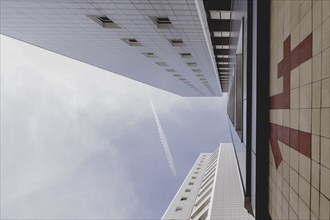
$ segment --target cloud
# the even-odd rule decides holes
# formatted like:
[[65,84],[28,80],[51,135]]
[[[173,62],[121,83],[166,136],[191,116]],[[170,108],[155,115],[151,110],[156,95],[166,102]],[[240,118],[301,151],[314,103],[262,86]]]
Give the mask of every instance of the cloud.
[[[1,176],[1,218],[8,219],[26,218],[35,219],[87,219],[157,219],[161,217],[200,151],[212,152],[218,145],[227,128],[221,125],[226,117],[219,117],[219,111],[224,111],[222,102],[215,98],[184,98],[137,82],[117,75],[5,37],[1,37]],[[154,146],[160,145],[154,121],[155,119],[163,148]],[[167,107],[156,109],[152,106],[153,115],[149,113],[152,104]],[[149,92],[154,99],[150,102],[146,96]],[[162,116],[161,127],[157,113]],[[169,163],[172,172],[167,172]],[[171,154],[168,147],[171,143]]]
[[151,96],[149,96],[149,100],[152,111],[157,125],[159,135],[163,148],[165,152],[166,157],[171,170],[174,176],[176,176],[176,171],[174,162],[169,146],[167,142],[166,137],[164,133],[161,125],[156,111],[154,105],[152,101]]

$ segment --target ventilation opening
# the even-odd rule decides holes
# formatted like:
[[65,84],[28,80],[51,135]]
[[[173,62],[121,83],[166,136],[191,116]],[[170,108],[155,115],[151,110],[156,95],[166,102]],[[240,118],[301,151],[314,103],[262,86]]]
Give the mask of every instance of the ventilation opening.
[[153,20],[155,24],[156,24],[158,28],[172,28],[173,26],[172,22],[170,21],[168,17],[154,17]]
[[99,16],[91,15],[86,16],[88,17],[95,22],[104,28],[120,28],[117,24],[113,22],[110,18],[104,15]]
[[184,46],[183,40],[179,39],[173,39],[169,40],[172,46],[175,47],[180,47]]
[[153,53],[149,52],[151,53],[141,53],[144,55],[148,58],[156,58],[157,56]]
[[175,72],[175,70],[173,69],[166,69],[167,72]]
[[157,65],[162,66],[166,66],[168,65],[164,62],[155,62]]
[[180,56],[183,58],[192,58],[192,57],[191,53],[180,53]]
[[131,46],[141,46],[142,44],[137,40],[133,38],[130,38],[126,39],[122,39],[124,42]]
[[200,73],[202,71],[199,69],[192,69],[192,71],[196,73]]
[[187,64],[188,66],[193,67],[197,66],[197,63],[195,62],[188,62]]
[[182,207],[176,207],[175,209],[176,213],[178,211],[182,211]]

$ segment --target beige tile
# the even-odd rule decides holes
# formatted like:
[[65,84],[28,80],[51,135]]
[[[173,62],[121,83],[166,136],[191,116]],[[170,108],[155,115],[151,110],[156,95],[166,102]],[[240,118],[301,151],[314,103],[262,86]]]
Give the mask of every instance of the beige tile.
[[330,6],[330,2],[327,0],[322,0],[322,21],[325,21],[329,16]]
[[320,80],[322,77],[322,65],[321,67],[322,61],[321,63],[322,59],[322,55],[320,52],[319,54],[315,56],[311,59],[313,59],[313,74],[312,72],[313,77],[311,78],[313,78],[313,82]]
[[312,103],[312,108],[320,108],[321,106],[321,81],[317,81],[312,84],[312,98],[313,96]]
[[[283,181],[282,172],[280,175],[279,173],[276,177],[276,185],[277,189],[281,191],[282,189],[282,179]],[[283,166],[282,162],[280,165],[281,167],[281,171],[283,167]]]
[[296,68],[291,71],[290,78],[290,85],[291,83],[290,88],[293,89],[299,87],[299,78],[300,70],[299,72],[300,68],[298,67]]
[[305,178],[306,181],[310,183],[311,182],[310,178],[311,172],[310,174],[311,166],[311,159],[302,154],[299,154],[299,174],[304,178]]
[[[290,9],[289,7],[288,12],[285,12],[284,10],[284,39],[285,39],[289,36],[291,32],[290,23]],[[287,4],[287,1],[284,1],[284,4]],[[284,7],[284,9],[285,11],[287,7]],[[290,4],[289,2],[288,4]]]
[[284,109],[282,110],[283,120],[283,126],[290,127],[290,109]]
[[322,137],[320,139],[320,161],[321,165],[326,166],[324,167],[330,168],[330,139]]
[[320,135],[320,109],[312,109],[312,134]]
[[303,0],[302,2],[301,0],[300,7],[300,20],[302,20],[311,7],[311,5],[312,1],[308,0]]
[[320,137],[316,135],[312,135],[312,147],[311,151],[312,155],[312,159],[317,162],[321,161],[320,160]]
[[318,220],[318,218],[312,211],[311,214],[311,218],[309,219],[314,220]]
[[319,191],[313,187],[311,187],[311,209],[313,213],[317,216],[319,216]]
[[282,207],[281,209],[282,205],[281,202],[282,204],[282,198],[278,198],[277,202],[276,203],[276,214],[278,219],[282,219]]
[[279,77],[281,78],[278,78],[277,83],[277,89],[276,94],[282,93],[283,91],[283,77]]
[[[310,84],[300,87],[299,94],[299,107],[302,108],[311,108],[311,96],[312,91],[311,84]],[[292,103],[292,98],[291,101]]]
[[330,138],[330,108],[322,108],[321,111],[321,136],[325,137]]
[[313,56],[314,56],[322,51],[322,27],[321,25],[319,26],[313,31],[312,42],[312,52]]
[[311,131],[311,109],[300,109],[299,112],[299,129],[300,131],[304,131],[310,133]]
[[288,219],[289,217],[289,204],[287,200],[287,198],[286,200],[283,196],[282,199],[282,214],[281,212],[282,216],[281,215],[282,219]]
[[282,162],[283,166],[283,178],[287,181],[291,180],[290,179],[290,168],[287,162],[283,161],[285,162]]
[[[313,30],[321,24],[322,18],[322,13],[321,15],[322,9],[322,3],[321,1],[317,1],[313,6]],[[313,32],[313,36],[314,38],[314,34]]]
[[330,206],[330,202],[324,195],[320,194],[320,216],[319,214],[320,219],[322,219],[326,220],[330,219],[329,212]]
[[[295,171],[296,172],[298,172],[299,168],[299,153],[295,150],[291,148],[290,149],[290,174],[291,176],[291,172],[293,168]],[[291,183],[291,180],[290,181]]]
[[300,42],[302,41],[311,33],[312,29],[312,10],[309,10],[303,18],[300,23]]
[[321,106],[324,107],[330,107],[330,78],[326,78],[322,80],[321,85]]
[[297,129],[299,128],[299,109],[291,109],[290,112],[290,128]]
[[299,23],[293,30],[291,34],[291,51],[298,46],[300,42],[300,38],[299,37],[300,32]]
[[322,67],[321,66],[322,70],[322,78],[326,78],[330,76],[329,70],[330,66],[329,64],[330,62],[330,48],[327,49],[322,51],[322,65],[321,63]]
[[330,20],[328,16],[328,20],[327,18],[322,24],[322,50],[323,50],[329,47],[330,43],[330,38],[329,29],[330,24],[329,20]]
[[299,219],[310,219],[310,209],[308,207],[300,197],[299,199]]
[[[279,63],[283,58],[283,40],[281,40],[279,39],[279,42],[277,50],[277,63]],[[279,36],[277,37],[279,38]]]
[[300,90],[301,89],[297,88],[290,91],[290,108],[293,109],[299,108],[299,92]]
[[298,191],[298,174],[294,169],[290,169],[290,187],[296,191],[297,193]]
[[283,191],[282,192],[284,197],[288,200],[289,200],[289,196],[290,188],[289,184],[285,179],[283,182]]
[[[298,218],[297,214],[295,212],[291,206],[289,206],[289,219],[292,220],[297,220]],[[272,218],[275,219],[277,218]]]
[[330,199],[330,171],[329,169],[324,167],[325,166],[320,166],[321,170],[320,181],[320,192],[329,199]]
[[277,124],[279,125],[283,125],[282,121],[283,123],[282,109],[278,109],[277,112]]
[[276,118],[277,120],[277,115],[276,114],[277,110],[275,109],[273,109],[269,111],[269,119],[271,123],[275,123],[276,125],[277,121]]
[[312,186],[313,186],[317,189],[319,190],[319,185],[320,181],[319,183],[320,173],[320,167],[319,163],[318,163],[314,161],[312,161],[312,170],[311,174],[312,178]]
[[294,30],[299,23],[300,18],[299,17],[299,0],[294,0],[290,1],[290,12],[291,22],[290,27],[291,25],[291,30]]
[[289,199],[290,205],[295,213],[298,213],[298,195],[291,187],[290,190],[290,201]]
[[309,59],[309,60],[300,65],[300,76],[299,78],[300,86],[303,86],[312,82],[312,59]]
[[309,183],[301,176],[299,176],[299,197],[302,198],[302,199],[307,206],[310,206],[310,183]]

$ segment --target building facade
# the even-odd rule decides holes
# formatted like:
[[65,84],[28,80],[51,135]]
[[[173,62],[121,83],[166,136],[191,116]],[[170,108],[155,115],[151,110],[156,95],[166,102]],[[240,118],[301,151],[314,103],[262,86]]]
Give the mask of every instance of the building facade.
[[244,197],[240,177],[238,172],[234,149],[232,143],[223,143],[212,153],[204,153],[200,154],[192,168],[163,216],[162,219],[240,219],[254,219],[252,215],[248,213],[244,206]]

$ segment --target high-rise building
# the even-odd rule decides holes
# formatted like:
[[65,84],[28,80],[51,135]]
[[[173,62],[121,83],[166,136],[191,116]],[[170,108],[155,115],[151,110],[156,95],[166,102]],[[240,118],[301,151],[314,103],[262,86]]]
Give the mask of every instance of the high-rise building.
[[232,143],[223,143],[212,153],[201,153],[169,206],[161,219],[197,219],[201,220],[206,219],[255,219],[252,215],[248,213],[244,206],[244,196],[236,161],[234,149]]
[[244,195],[245,206],[258,219],[330,219],[330,30],[330,0],[253,0],[249,1],[235,0],[71,0],[46,1],[32,0],[27,1],[11,0],[1,0],[1,33],[6,35],[81,61],[183,96],[221,96],[223,91],[228,93],[228,118]]

